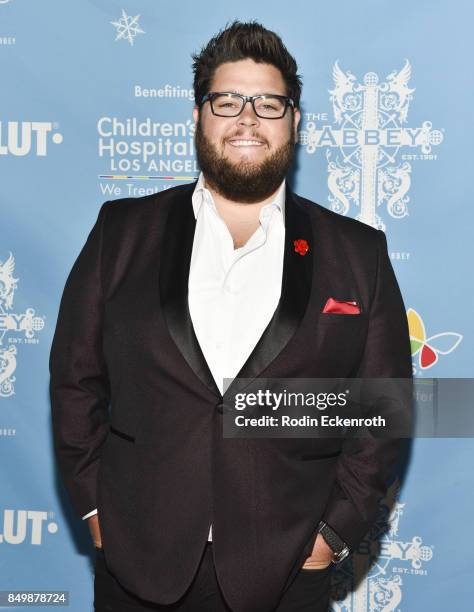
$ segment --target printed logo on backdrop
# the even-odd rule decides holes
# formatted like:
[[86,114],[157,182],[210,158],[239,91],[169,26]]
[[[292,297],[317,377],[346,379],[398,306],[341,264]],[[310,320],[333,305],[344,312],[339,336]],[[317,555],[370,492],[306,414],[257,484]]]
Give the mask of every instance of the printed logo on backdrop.
[[[194,159],[194,122],[190,119],[183,122],[154,121],[150,117],[140,118],[135,116],[123,118],[111,115],[99,118],[97,124],[99,157],[105,161],[108,167],[99,174],[101,194],[114,197],[140,197],[171,187],[173,182],[194,180],[198,172],[197,163]],[[133,92],[134,98],[182,98],[186,100],[193,99],[193,90],[169,84],[157,88],[145,87],[136,83]],[[116,41],[125,40],[132,46],[138,34],[145,34],[139,23],[140,14],[131,16],[122,8],[122,15],[118,20],[110,22],[116,29]],[[137,186],[133,181],[160,181],[149,187]],[[103,182],[104,178],[114,182]]]
[[430,368],[438,362],[440,355],[444,356],[453,352],[458,347],[464,336],[458,332],[446,331],[432,335],[428,337],[422,317],[414,308],[408,308],[407,315],[411,347],[411,353],[413,361],[414,374],[418,373],[418,367],[421,372]]
[[8,156],[9,155],[22,157],[29,154],[39,157],[47,156],[49,143],[61,144],[63,140],[62,134],[56,130],[59,128],[57,123],[48,122],[24,121],[23,122],[11,121],[6,122],[0,121],[0,155]]
[[58,525],[53,519],[55,514],[51,512],[32,510],[21,510],[5,509],[3,513],[3,529],[0,535],[0,543],[16,545],[25,543],[33,545],[40,545],[42,544],[46,534],[56,534],[58,531]]
[[[0,397],[11,397],[14,393],[15,373],[17,365],[17,345],[26,344],[38,344],[40,341],[34,336],[44,328],[44,318],[36,316],[33,308],[28,308],[22,313],[12,313],[14,293],[17,288],[19,279],[13,276],[15,263],[12,252],[4,263],[0,259]],[[8,334],[16,334],[7,338]],[[9,346],[5,344],[7,339]]]
[[433,547],[425,544],[420,536],[414,536],[407,540],[400,538],[399,533],[400,521],[406,504],[398,502],[399,483],[397,479],[389,489],[385,498],[381,501],[377,517],[373,527],[352,555],[332,572],[331,600],[331,612],[400,612],[403,598],[403,587],[412,580],[426,577],[428,572],[425,566],[433,558]]
[[[16,38],[13,36],[4,36],[0,35],[0,47],[3,46],[8,46],[15,45],[16,43]],[[9,3],[10,0],[0,0],[0,5],[4,5],[8,3]]]
[[[115,116],[104,116],[97,121],[98,141],[98,154],[106,168],[98,177],[101,181],[100,188],[103,195],[118,197],[133,197],[146,195],[171,186],[174,181],[185,181],[194,180],[199,172],[197,162],[194,156],[194,123],[191,119],[181,122],[155,121],[148,117],[141,119],[137,117],[120,118]],[[133,181],[149,181],[158,183],[150,187],[137,186]],[[102,182],[107,179],[114,182]]]
[[343,71],[336,60],[333,69],[334,89],[329,90],[335,125],[328,125],[327,113],[305,113],[306,122],[305,129],[300,132],[298,140],[308,154],[314,154],[319,147],[327,150],[329,201],[332,210],[346,216],[352,210],[358,220],[385,231],[386,226],[381,215],[382,210],[395,219],[402,219],[409,214],[409,192],[411,181],[412,166],[410,162],[415,160],[434,161],[437,157],[432,148],[443,142],[444,132],[434,128],[429,120],[418,126],[407,127],[408,109],[415,89],[408,87],[411,75],[411,64],[407,61],[401,70],[391,72],[382,83],[375,72],[366,73],[361,84],[350,71]]
[[116,29],[116,36],[115,41],[122,40],[127,40],[132,47],[134,43],[134,40],[138,34],[144,34],[145,32],[141,28],[138,22],[140,15],[137,15],[133,17],[128,15],[124,9],[122,9],[122,15],[119,20],[110,22]]

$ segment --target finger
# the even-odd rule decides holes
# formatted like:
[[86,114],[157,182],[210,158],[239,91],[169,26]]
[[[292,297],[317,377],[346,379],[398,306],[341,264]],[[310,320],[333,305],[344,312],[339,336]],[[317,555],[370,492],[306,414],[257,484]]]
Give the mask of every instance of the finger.
[[307,569],[324,569],[330,565],[332,561],[326,562],[318,562],[312,561],[314,562],[307,562],[303,564],[302,568]]

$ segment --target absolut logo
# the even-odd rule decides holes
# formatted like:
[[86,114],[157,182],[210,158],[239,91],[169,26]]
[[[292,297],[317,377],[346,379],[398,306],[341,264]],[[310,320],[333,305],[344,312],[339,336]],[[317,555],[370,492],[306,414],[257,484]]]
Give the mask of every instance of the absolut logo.
[[3,519],[3,531],[0,535],[0,543],[15,544],[21,544],[25,542],[34,545],[41,545],[44,537],[45,533],[54,534],[58,532],[58,524],[52,520],[54,514],[43,511],[27,510],[19,510],[5,509]]
[[10,121],[8,122],[0,122],[0,155],[25,156],[29,154],[37,156],[46,156],[48,153],[48,146],[50,142],[57,144],[61,144],[63,140],[62,134],[57,131],[57,124],[50,122]]

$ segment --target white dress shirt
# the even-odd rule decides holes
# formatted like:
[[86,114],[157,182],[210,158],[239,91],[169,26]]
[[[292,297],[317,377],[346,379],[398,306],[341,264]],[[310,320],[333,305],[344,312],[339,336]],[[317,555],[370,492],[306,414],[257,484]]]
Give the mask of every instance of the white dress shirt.
[[[234,249],[232,237],[224,221],[218,212],[211,194],[205,186],[202,171],[192,196],[192,203],[196,223],[188,282],[188,302],[190,315],[197,339],[210,370],[220,391],[224,392],[224,378],[232,379],[237,375],[254,348],[273,315],[281,295],[285,233],[285,180],[281,185],[273,201],[261,208],[259,218],[259,226],[243,247]],[[82,517],[86,519],[96,513],[96,509]],[[212,541],[212,524],[207,539]]]

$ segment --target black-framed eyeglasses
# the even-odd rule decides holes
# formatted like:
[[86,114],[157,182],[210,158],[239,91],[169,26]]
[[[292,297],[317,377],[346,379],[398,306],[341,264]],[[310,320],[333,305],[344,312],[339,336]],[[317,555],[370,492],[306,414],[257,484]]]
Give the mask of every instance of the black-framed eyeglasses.
[[261,118],[270,119],[279,119],[283,118],[289,106],[294,109],[294,101],[290,98],[285,96],[273,94],[264,94],[253,96],[246,96],[232,92],[210,92],[201,98],[201,106],[209,99],[211,110],[214,115],[222,117],[236,117],[242,112],[247,102],[250,102],[256,115]]

